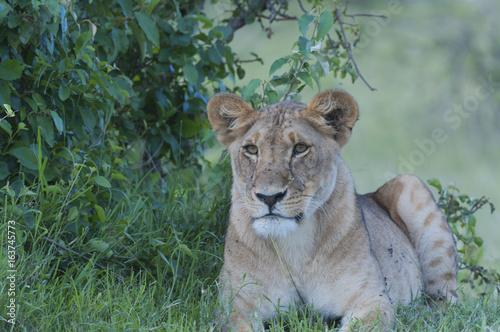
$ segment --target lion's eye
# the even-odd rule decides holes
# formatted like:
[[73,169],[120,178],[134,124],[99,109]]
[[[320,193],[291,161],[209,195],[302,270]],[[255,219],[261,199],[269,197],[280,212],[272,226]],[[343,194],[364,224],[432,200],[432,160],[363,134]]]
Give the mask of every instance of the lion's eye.
[[307,145],[300,143],[295,145],[293,150],[295,154],[305,153],[303,152],[307,151],[308,147]]
[[258,148],[254,145],[249,145],[245,147],[245,149],[249,154],[256,155],[258,151]]

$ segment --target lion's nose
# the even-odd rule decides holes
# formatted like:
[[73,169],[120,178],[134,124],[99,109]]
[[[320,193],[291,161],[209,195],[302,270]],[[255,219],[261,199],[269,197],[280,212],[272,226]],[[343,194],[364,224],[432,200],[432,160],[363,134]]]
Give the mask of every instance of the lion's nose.
[[256,193],[257,198],[263,202],[268,206],[270,211],[271,211],[272,207],[278,202],[283,199],[287,192],[287,189],[283,192],[276,193],[272,195],[265,195],[260,193]]

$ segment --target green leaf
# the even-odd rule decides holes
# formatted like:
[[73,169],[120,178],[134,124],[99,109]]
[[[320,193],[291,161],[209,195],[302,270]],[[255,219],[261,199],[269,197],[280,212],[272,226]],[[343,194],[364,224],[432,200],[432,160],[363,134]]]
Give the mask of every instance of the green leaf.
[[22,165],[32,170],[38,170],[38,162],[35,155],[32,150],[27,147],[20,147],[12,149],[9,152],[15,156],[19,161]]
[[475,238],[474,236],[474,242],[479,246],[477,247],[481,247],[482,246],[484,241],[483,240],[482,238],[476,236]]
[[300,36],[297,42],[299,48],[299,52],[304,58],[308,59],[311,54],[311,51],[312,41],[302,36]]
[[[100,252],[105,252],[110,246],[109,244],[103,241],[92,239],[91,241],[90,239],[89,245],[91,248]],[[98,205],[95,205],[96,208],[100,208],[102,210]]]
[[250,98],[255,92],[255,91],[260,84],[261,84],[261,80],[259,79],[252,79],[249,83],[243,90],[243,99],[248,101]]
[[40,129],[42,136],[45,140],[47,144],[51,147],[53,146],[55,138],[54,130],[53,121],[50,117],[36,117],[36,123],[39,128],[40,126]]
[[214,27],[212,31],[215,33],[213,34],[215,34],[223,39],[227,39],[232,30],[231,27],[223,25],[219,25],[219,26]]
[[333,25],[334,18],[332,12],[328,10],[324,10],[320,16],[319,21],[318,27],[317,29],[316,40],[320,40],[329,32]]
[[188,138],[192,137],[200,132],[201,128],[201,126],[197,123],[191,120],[187,119],[183,119],[182,122],[182,133],[184,137]]
[[139,25],[142,29],[146,35],[146,36],[153,44],[155,46],[160,49],[160,43],[159,39],[160,37],[158,28],[156,24],[151,17],[147,14],[143,12],[138,12],[136,15],[137,20]]
[[322,75],[320,73],[320,76],[325,76],[329,74],[327,73],[330,73],[330,65],[328,62],[328,58],[325,56],[316,52],[313,53],[314,57],[318,60],[318,62],[323,70],[323,71]]
[[59,93],[58,91],[59,97],[62,101],[64,101],[69,98],[71,90],[70,89],[70,88],[61,83],[59,87]]
[[172,266],[171,264],[161,251],[158,251],[158,253],[163,260],[170,266]]
[[188,246],[184,244],[180,244],[180,250],[184,253],[191,257],[193,257],[192,251],[190,250]]
[[432,179],[427,180],[427,183],[438,190],[440,192],[442,191],[442,187],[440,181],[438,179],[434,178]]
[[130,0],[117,0],[118,4],[121,6],[124,16],[131,16],[133,12],[133,8],[132,1]]
[[216,65],[220,65],[222,63],[222,59],[218,51],[215,47],[212,47],[208,49],[208,54],[210,61],[216,64]]
[[469,224],[473,227],[477,226],[476,225],[477,220],[475,216],[474,215],[470,215],[469,218]]
[[[95,211],[96,211],[100,221],[103,222],[105,221],[106,217],[105,212],[103,208],[96,204],[94,206]],[[109,248],[109,245],[108,246]]]
[[286,63],[287,63],[290,56],[284,56],[274,61],[270,68],[269,75],[271,75],[278,70]]
[[462,202],[462,203],[467,201],[468,199],[469,201],[469,196],[465,194],[462,194],[458,195],[459,200]]
[[146,37],[144,33],[138,26],[135,22],[131,21],[130,20],[129,24],[136,39],[139,45],[140,50],[141,52],[142,60],[144,60],[147,52],[147,42]]
[[203,23],[204,23],[203,28],[204,29],[208,29],[213,27],[213,23],[212,22],[207,16],[203,15],[189,15],[186,17],[194,19]]
[[93,112],[90,110],[84,107],[79,107],[80,113],[85,125],[86,126],[88,130],[93,130],[95,127],[97,123],[97,121]]
[[122,180],[127,180],[128,178],[121,174],[121,173],[113,171],[112,176],[111,174],[111,179]]
[[52,111],[50,112],[53,119],[55,125],[59,133],[62,133],[64,129],[63,121],[62,120],[59,115],[54,111]]
[[95,182],[99,185],[106,188],[111,188],[111,184],[110,183],[106,178],[102,176],[96,175],[94,178]]
[[4,119],[2,120],[0,120],[0,126],[3,130],[7,132],[9,136],[12,136],[12,127],[9,122],[8,122]]
[[16,60],[9,59],[7,58],[0,63],[0,79],[7,80],[15,80],[20,78],[24,69],[26,65],[20,61]]
[[75,48],[74,48],[76,56],[79,57],[80,57],[81,54],[80,54],[82,50],[86,44],[91,38],[92,37],[91,32],[84,32],[79,35],[75,43]]
[[269,104],[271,104],[279,102],[279,97],[278,93],[274,90],[270,90],[265,94],[268,96],[269,100]]
[[[44,99],[40,94],[34,93],[32,96],[35,103],[36,107],[38,107],[38,109],[42,110],[42,111],[46,109],[47,107]],[[31,107],[31,104],[30,105]]]
[[315,17],[307,13],[304,13],[300,18],[298,24],[300,33],[305,37],[309,29],[310,24],[314,21]]
[[0,81],[0,105],[9,104],[11,103],[10,97],[11,91],[10,89],[4,82]]
[[75,206],[71,208],[68,213],[68,220],[71,221],[75,220],[78,216],[78,208]]
[[183,65],[183,70],[184,76],[190,85],[196,85],[196,84],[198,80],[198,73],[197,71],[192,64],[189,63],[184,66]]
[[296,74],[296,76],[306,83],[310,88],[313,88],[313,84],[310,75],[304,72],[300,72]]
[[146,10],[146,12],[148,15],[151,14],[151,13],[159,2],[161,1],[159,0],[150,0],[148,6]]
[[14,117],[15,115],[15,114],[10,105],[11,104],[3,104],[4,109],[5,108],[7,116],[10,117]]
[[0,162],[0,180],[3,180],[9,176],[10,174],[8,166],[9,165],[5,162]]

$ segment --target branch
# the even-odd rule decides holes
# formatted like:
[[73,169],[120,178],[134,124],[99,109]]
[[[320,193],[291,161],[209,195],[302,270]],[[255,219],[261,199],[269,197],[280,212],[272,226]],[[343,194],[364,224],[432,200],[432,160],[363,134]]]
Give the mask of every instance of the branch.
[[[14,115],[7,114],[7,115],[2,118],[0,118],[0,122],[6,119],[7,118],[14,117]],[[15,111],[11,111],[14,113],[18,112],[20,110],[13,110]]]
[[344,13],[345,16],[353,18],[358,17],[375,17],[380,18],[387,19],[388,17],[384,15],[366,14],[346,14]]
[[[261,9],[251,8],[247,10],[243,10],[240,6],[240,13],[238,17],[233,18],[228,21],[228,27],[231,28],[231,31],[226,39],[226,42],[230,42],[234,38],[234,34],[237,30],[241,28],[247,24],[245,18],[249,13],[253,13],[259,20],[259,22],[263,30],[267,30],[263,25],[261,20],[262,18],[266,19],[271,23],[274,21],[299,20],[297,17],[287,15],[285,12],[281,12],[285,5],[283,3],[278,6],[280,7],[276,9],[274,6],[275,4],[279,4],[279,2],[274,2],[270,0],[265,0],[262,5]],[[268,16],[261,14],[264,10],[269,10],[270,14]]]
[[351,49],[344,30],[343,23],[342,18],[341,20],[340,12],[337,5],[335,4],[336,15],[339,22],[341,32],[343,36],[345,44],[345,46],[348,52],[349,57],[353,64],[355,68],[358,75],[370,89],[371,91],[375,91],[376,89],[370,86],[370,85],[365,79],[362,75],[352,55]]
[[469,211],[469,215],[473,214],[483,206],[488,203],[489,200],[484,196],[483,196],[475,202]]
[[276,17],[271,18],[270,16],[262,15],[257,15],[257,17],[266,19],[271,21],[271,19],[278,22],[281,21],[285,21],[290,20],[297,21],[298,19],[297,17],[293,16],[288,16],[283,14],[279,14],[280,18],[276,18]]
[[262,64],[263,60],[261,58],[257,57],[258,58],[247,60],[241,60],[237,59],[233,62],[238,63],[246,63],[257,62],[261,62]]
[[234,18],[229,21],[228,25],[231,29],[231,31],[226,39],[226,43],[227,41],[228,43],[233,39],[235,31],[241,28],[246,24],[245,20],[245,16],[246,12],[242,12],[239,17]]
[[299,5],[301,9],[304,13],[309,14],[309,13],[305,8],[301,0],[298,0]]

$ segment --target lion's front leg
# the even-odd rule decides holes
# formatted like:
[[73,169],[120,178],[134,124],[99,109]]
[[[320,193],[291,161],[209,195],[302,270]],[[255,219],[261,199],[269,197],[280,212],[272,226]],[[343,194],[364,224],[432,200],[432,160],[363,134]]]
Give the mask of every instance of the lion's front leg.
[[240,311],[235,311],[230,315],[230,319],[223,324],[220,330],[223,332],[227,332],[232,331],[239,332],[260,331],[259,327],[252,323],[252,319],[247,316],[244,312]]
[[220,285],[219,303],[220,307],[218,314],[218,324],[220,331],[226,332],[229,331],[243,332],[252,331],[263,331],[263,325],[262,320],[270,316],[269,308],[264,301],[262,294],[263,290],[261,284],[263,284],[245,274],[239,278],[235,274],[231,275],[223,270],[219,279]]
[[234,332],[263,331],[263,326],[261,318],[256,313],[256,309],[251,309],[255,307],[249,300],[251,299],[235,298],[234,302],[229,309],[231,314],[219,314],[219,320],[220,330],[223,332],[236,331]]
[[385,294],[380,297],[385,297],[383,300],[375,299],[370,303],[363,304],[364,307],[347,312],[342,321],[342,325],[340,329],[341,332],[350,331],[369,331],[375,328],[382,330],[388,330],[392,327],[394,320],[394,308]]

